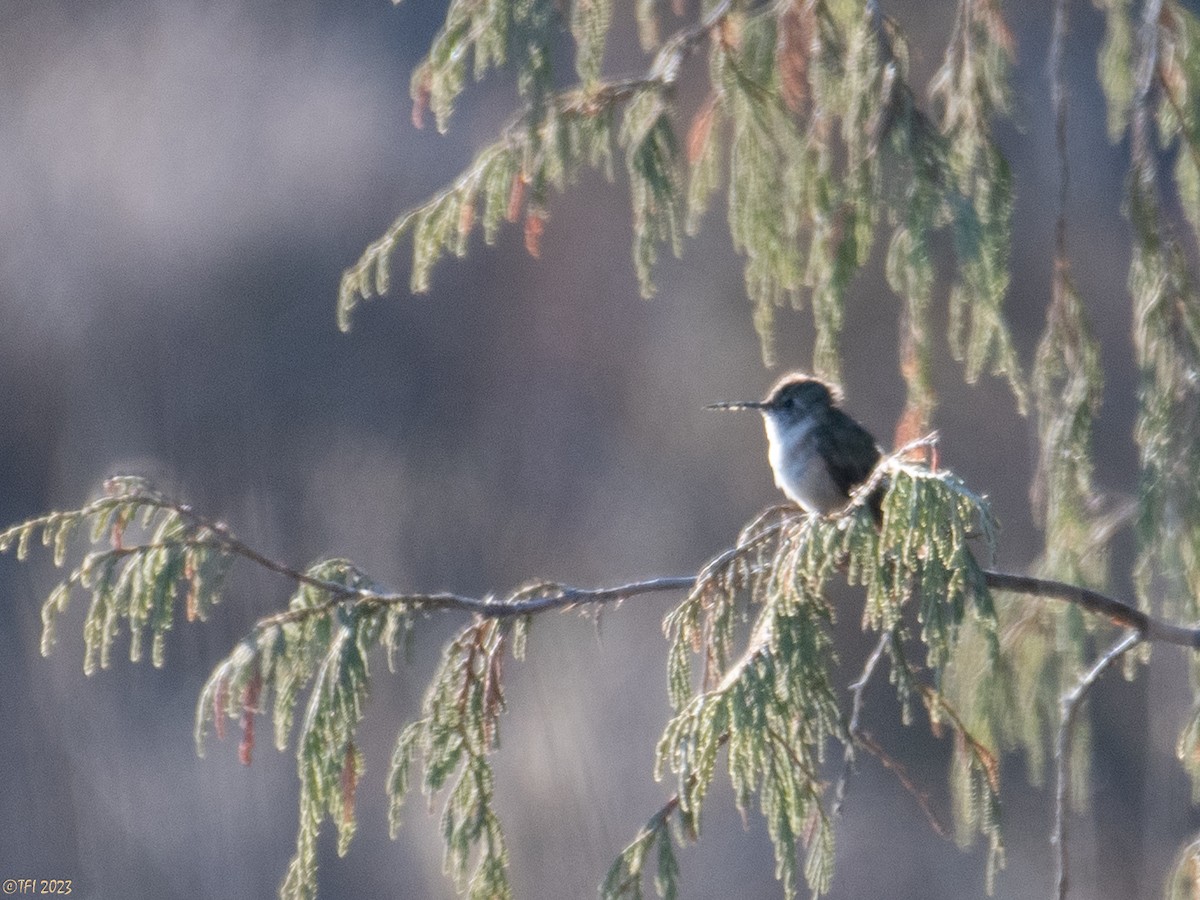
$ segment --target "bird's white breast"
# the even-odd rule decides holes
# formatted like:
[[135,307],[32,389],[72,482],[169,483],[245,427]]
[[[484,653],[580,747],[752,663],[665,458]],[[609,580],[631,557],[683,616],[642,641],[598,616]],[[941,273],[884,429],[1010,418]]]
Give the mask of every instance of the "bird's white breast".
[[835,511],[845,506],[849,498],[837,486],[830,475],[827,465],[819,453],[814,430],[819,424],[816,417],[810,416],[784,425],[774,416],[764,415],[765,428],[769,444],[768,455],[776,485],[792,500],[811,513],[823,514]]

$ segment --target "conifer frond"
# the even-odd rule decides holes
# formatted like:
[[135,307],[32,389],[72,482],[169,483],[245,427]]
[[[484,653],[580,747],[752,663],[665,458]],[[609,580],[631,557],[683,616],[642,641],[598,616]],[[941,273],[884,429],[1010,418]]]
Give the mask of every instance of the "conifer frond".
[[433,109],[439,131],[446,131],[456,98],[466,86],[469,65],[474,80],[480,80],[491,68],[503,66],[511,60],[518,72],[520,94],[536,106],[549,90],[551,82],[550,58],[556,7],[552,0],[524,0],[514,3],[471,0],[451,0],[444,23],[431,44],[430,52],[413,73],[411,89],[414,105],[414,121],[420,124],[425,108]]
[[1178,855],[1168,876],[1164,893],[1165,900],[1191,900],[1200,894],[1200,839],[1196,839],[1185,846]]
[[354,797],[356,784],[363,768],[363,759],[355,741],[356,730],[367,698],[369,678],[361,621],[347,611],[341,611],[336,626],[332,624],[329,644],[316,669],[297,743],[300,783],[300,817],[296,851],[281,889],[281,897],[308,897],[316,894],[316,846],[321,822],[327,814],[338,829],[338,854],[344,856],[355,831]]
[[[879,214],[877,200],[881,193],[879,144],[898,72],[895,62],[880,51],[888,39],[881,32],[886,26],[868,4],[845,25],[844,60],[837,61],[833,50],[839,42],[826,27],[823,41],[819,16],[813,27],[805,23],[799,30],[801,39],[812,30],[818,42],[804,67],[812,79],[811,94],[822,116],[838,115],[845,161],[840,171],[836,159],[843,155],[830,139],[811,141],[815,156],[816,190],[810,195],[812,230],[805,283],[811,289],[815,335],[812,369],[823,377],[840,382],[843,312],[851,281],[870,256]],[[825,127],[817,117],[809,134],[833,133],[832,123]],[[780,68],[780,77],[786,77],[788,70]]]
[[939,201],[929,182],[915,176],[909,183],[903,219],[893,232],[887,253],[885,271],[889,286],[904,300],[901,327],[901,368],[906,384],[906,403],[897,437],[899,443],[925,432],[931,426],[935,400],[932,381],[932,347],[929,335],[929,319],[934,279],[930,242]]
[[[1156,201],[1135,170],[1129,206],[1137,238],[1130,273],[1130,286],[1136,306],[1135,348],[1142,375],[1139,414],[1135,432],[1141,463],[1138,522],[1139,554],[1134,573],[1140,603],[1148,610],[1151,595],[1161,583],[1165,614],[1192,622],[1200,615],[1200,497],[1194,488],[1200,480],[1200,391],[1194,375],[1200,368],[1200,305],[1178,246],[1162,233]],[[1200,779],[1200,757],[1189,750],[1180,754],[1195,782]],[[1188,729],[1184,738],[1195,741],[1196,729]]]
[[[927,796],[912,784],[897,761],[887,759],[873,739],[861,732],[857,721],[859,692],[865,685],[881,652],[886,651],[892,663],[892,680],[901,696],[904,725],[911,724],[910,696],[917,693],[926,709],[933,734],[940,736],[950,725],[954,742],[951,770],[951,785],[954,796],[956,835],[961,846],[968,846],[978,832],[990,841],[987,878],[988,892],[992,891],[994,874],[1004,865],[999,823],[999,758],[986,721],[975,719],[968,721],[941,690],[922,682],[903,653],[902,628],[886,635],[870,659],[859,682],[854,683],[856,705],[850,720],[852,738],[883,759],[886,767],[897,772],[903,786],[915,795],[918,803],[937,833],[948,835],[927,805]],[[952,686],[962,683],[955,676],[963,656],[961,648],[944,674],[943,683]],[[992,676],[992,666],[968,668],[974,682],[985,682]],[[979,619],[970,619],[963,628],[967,635],[980,634]],[[847,765],[854,759],[848,752]]]
[[896,445],[903,444],[929,431],[936,402],[932,379],[933,353],[929,327],[934,281],[931,245],[934,233],[949,221],[948,205],[944,195],[945,143],[928,117],[918,107],[906,80],[905,54],[894,39],[889,43],[890,68],[895,74],[879,114],[879,128],[886,128],[887,147],[899,172],[900,189],[888,197],[888,218],[893,227],[885,258],[885,273],[889,286],[904,302],[901,318],[901,373],[906,383],[906,405],[896,432]]
[[[997,593],[996,600],[999,654],[975,634],[960,643],[947,675],[946,693],[984,745],[1001,750],[1022,749],[1030,782],[1043,785],[1058,720],[1062,696],[1073,686],[1086,662],[1091,630],[1078,609],[1050,607],[1013,594]],[[1090,765],[1090,724],[1085,716],[1077,723],[1070,767],[1073,778],[1070,796],[1073,809],[1085,808]]]
[[663,0],[636,0],[635,9],[639,40],[643,51],[650,52],[660,44],[658,8]]
[[965,362],[967,381],[974,382],[985,369],[1008,379],[1022,413],[1027,402],[1018,359],[1001,309],[1009,280],[1008,266],[1011,212],[1011,172],[989,133],[991,118],[1008,113],[1010,104],[1008,75],[1012,52],[1012,37],[1001,15],[997,0],[959,0],[955,27],[943,64],[930,86],[939,128],[946,141],[946,183],[959,192],[961,199],[951,198],[954,241],[959,264],[950,298],[950,340],[953,353]]
[[[548,188],[568,185],[584,166],[602,166],[611,178],[613,127],[616,108],[628,101],[621,132],[630,177],[635,229],[634,260],[645,295],[653,292],[650,274],[660,242],[669,242],[677,255],[680,249],[682,192],[678,150],[670,118],[675,103],[664,96],[677,81],[683,60],[711,32],[723,26],[735,6],[732,0],[709,3],[699,21],[680,30],[660,46],[646,77],[611,81],[600,80],[604,40],[611,17],[611,0],[577,0],[570,21],[578,49],[576,60],[582,84],[556,93],[550,89],[549,40],[555,5],[547,0],[514,3],[454,0],[431,52],[413,75],[414,119],[419,121],[427,105],[432,105],[442,125],[464,83],[467,58],[473,51],[478,78],[491,66],[501,64],[516,46],[522,48],[519,81],[525,104],[494,145],[484,150],[456,182],[421,206],[400,216],[342,275],[336,312],[340,329],[349,330],[351,314],[359,302],[389,290],[390,255],[398,241],[410,232],[415,236],[411,288],[418,293],[428,288],[430,269],[444,251],[464,255],[481,196],[485,202],[484,237],[490,243],[502,218],[512,222],[524,217],[527,250],[536,257],[545,220]],[[493,33],[485,27],[499,23]]]
[[1160,143],[1167,148],[1175,144],[1176,159],[1173,174],[1181,208],[1192,232],[1193,239],[1200,245],[1200,19],[1180,3],[1165,3],[1163,9],[1163,23],[1156,78],[1159,89],[1157,116]]
[[505,131],[500,140],[483,150],[450,187],[398,218],[380,238],[368,246],[358,261],[343,273],[337,307],[338,325],[348,332],[353,311],[359,302],[387,292],[390,288],[392,255],[399,241],[412,234],[413,248],[410,288],[415,292],[428,291],[432,268],[445,252],[465,256],[470,236],[480,224],[486,244],[493,243],[503,222],[527,221],[544,218],[550,188],[561,190],[574,181],[583,166],[598,167],[611,178],[615,106],[640,92],[641,85],[618,85],[565,93],[548,102],[540,117],[516,119]]
[[[765,359],[773,359],[774,312],[781,304],[799,305],[803,288],[811,291],[817,337],[813,370],[835,380],[840,374],[839,339],[845,290],[871,250],[879,172],[876,148],[895,74],[879,58],[874,18],[868,13],[847,14],[846,7],[834,4],[800,2],[780,5],[742,20],[735,40],[714,42],[709,73],[730,132],[728,218],[733,247],[746,257],[745,282]],[[707,148],[696,160],[690,228],[694,228],[715,181],[715,150]]]
[[413,763],[419,758],[424,772],[422,788],[428,798],[449,786],[442,818],[446,870],[470,897],[488,900],[512,896],[507,874],[508,854],[500,822],[494,809],[493,776],[488,756],[499,747],[499,717],[504,708],[502,677],[505,654],[522,658],[528,622],[526,618],[476,620],[448,645],[424,699],[422,717],[401,731],[394,751],[388,787],[392,836],[399,827],[401,808],[409,787]]
[[1098,54],[1097,63],[1097,72],[1107,100],[1107,122],[1109,137],[1114,143],[1119,141],[1129,125],[1131,109],[1135,92],[1133,59],[1134,55],[1134,26],[1131,0],[1093,0],[1093,4],[1104,13],[1105,21],[1105,35]]
[[[989,844],[985,879],[989,895],[993,892],[996,874],[1005,866],[1001,832],[999,761],[994,750],[982,743],[961,722],[951,719],[954,727],[954,748],[951,767],[951,790],[954,801],[956,836],[960,846],[966,847],[973,843],[976,834],[982,835]],[[936,719],[935,705],[930,701],[930,715]]]
[[940,735],[949,728],[953,741],[950,778],[956,839],[960,846],[969,846],[978,834],[988,842],[986,881],[989,895],[993,890],[995,876],[1005,863],[1000,824],[1000,731],[1005,727],[1010,706],[1015,700],[1004,677],[1003,657],[997,651],[994,619],[978,612],[967,617],[959,628],[952,657],[940,672],[935,673],[937,686],[923,682],[903,652],[903,643],[896,634],[884,645],[892,664],[892,677],[901,700],[905,724],[911,724],[910,698],[915,694],[925,708],[933,734]]
[[[1007,75],[1011,38],[994,0],[961,0],[955,34],[932,92],[941,110],[935,130],[917,109],[907,77],[907,52],[901,32],[874,5],[808,0],[745,7],[730,0],[705,3],[697,21],[658,41],[656,0],[637,5],[644,37],[658,50],[644,78],[604,82],[602,75],[605,38],[612,19],[611,0],[573,0],[569,16],[580,86],[555,93],[540,69],[547,48],[545,0],[514,4],[518,11],[503,15],[492,8],[509,5],[455,0],[430,55],[413,77],[417,110],[431,103],[442,119],[465,82],[467,59],[473,52],[479,76],[514,50],[518,19],[529,18],[528,60],[520,65],[526,103],[511,125],[449,188],[399,219],[343,274],[338,301],[338,325],[345,331],[356,303],[389,289],[391,252],[409,232],[414,243],[410,288],[425,291],[433,264],[445,253],[465,254],[482,203],[485,241],[491,241],[501,220],[524,219],[526,248],[537,257],[546,220],[547,191],[568,184],[583,166],[610,165],[616,108],[624,105],[618,139],[625,152],[634,225],[633,260],[643,296],[655,293],[652,273],[662,243],[679,255],[683,232],[694,233],[722,178],[722,155],[728,159],[728,220],[733,247],[745,257],[745,283],[765,361],[772,361],[776,309],[811,294],[815,336],[813,371],[837,381],[840,377],[840,340],[847,289],[872,250],[877,222],[885,211],[896,225],[888,256],[893,285],[905,299],[902,369],[910,389],[899,443],[928,430],[934,405],[927,323],[934,279],[928,244],[934,230],[951,225],[960,259],[950,300],[952,348],[966,361],[968,381],[987,370],[1007,376],[1023,410],[1025,401],[1020,369],[1003,314],[1011,206],[1009,169],[990,138],[990,119],[1007,111]],[[684,58],[709,37],[711,98],[693,118],[687,144],[688,182],[672,121],[680,112],[674,90]],[[893,206],[884,196],[884,181],[912,186]],[[502,27],[486,40],[472,29],[500,17]]]
[[625,150],[633,213],[634,246],[633,251],[635,267],[643,296],[648,297],[654,294],[652,271],[657,259],[659,243],[668,243],[677,257],[682,251],[682,199],[679,149],[670,116],[670,107],[661,91],[644,91],[634,98],[625,109],[619,141]]
[[678,799],[673,799],[651,818],[634,839],[621,852],[608,871],[600,889],[601,900],[643,900],[642,886],[648,855],[657,847],[657,868],[654,882],[658,896],[667,900],[674,900],[678,895],[679,866],[674,850],[670,825],[671,816],[678,813]]
[[[1141,461],[1138,526],[1141,547],[1135,573],[1140,601],[1147,604],[1153,579],[1162,578],[1167,588],[1164,608],[1169,615],[1192,621],[1200,615],[1200,503],[1195,485],[1200,482],[1200,387],[1194,374],[1200,370],[1200,301],[1182,251],[1163,217],[1156,181],[1155,149],[1151,134],[1152,92],[1156,83],[1175,90],[1188,90],[1187,59],[1177,55],[1196,28],[1195,19],[1172,3],[1156,21],[1144,23],[1139,50],[1139,86],[1132,113],[1131,170],[1128,210],[1135,239],[1128,283],[1135,306],[1134,337],[1136,356],[1141,373],[1139,415],[1135,430]],[[1160,117],[1164,139],[1181,138],[1181,154],[1192,146],[1188,128],[1195,124],[1166,115]],[[1188,93],[1179,97],[1193,107],[1197,100]],[[1158,83],[1156,73],[1176,71]]]
[[[213,672],[200,695],[196,717],[196,742],[201,755],[210,723],[223,738],[227,718],[242,722],[241,757],[247,764],[253,744],[253,717],[264,709],[273,691],[276,746],[285,750],[302,694],[308,693],[296,742],[301,791],[297,849],[279,893],[286,898],[315,898],[317,887],[316,847],[322,822],[328,816],[337,826],[339,854],[346,853],[355,830],[355,793],[365,765],[355,737],[369,690],[368,655],[382,643],[390,658],[412,629],[412,614],[423,598],[415,597],[412,604],[388,601],[361,571],[345,560],[327,560],[311,567],[291,600],[288,613],[266,618]],[[498,719],[504,708],[502,665],[505,653],[522,658],[528,625],[526,616],[478,620],[449,644],[427,694],[421,718],[401,729],[388,780],[393,838],[399,826],[399,810],[408,789],[412,764],[419,756],[424,768],[424,791],[431,796],[452,781],[442,822],[447,868],[470,897],[508,897],[507,854],[500,822],[493,808],[492,775],[487,755],[499,746]],[[552,588],[540,584],[535,594],[540,597]],[[477,850],[478,859],[473,874],[467,871]],[[332,597],[330,588],[344,588],[344,593]]]
[[[795,894],[798,870],[795,854],[799,844],[806,845],[805,880],[815,896],[828,890],[832,873],[833,832],[824,807],[824,783],[820,775],[827,739],[851,740],[832,679],[833,650],[828,630],[835,613],[825,597],[829,580],[838,573],[868,588],[863,627],[896,633],[892,658],[902,702],[913,692],[920,693],[935,724],[949,721],[961,737],[955,772],[962,783],[963,833],[979,831],[988,837],[993,861],[999,865],[998,767],[994,753],[934,689],[916,680],[901,651],[903,611],[913,607],[930,666],[939,679],[959,641],[961,628],[968,619],[995,651],[995,616],[984,576],[968,542],[981,536],[990,549],[995,531],[986,503],[948,472],[938,473],[891,458],[878,475],[889,483],[878,531],[867,509],[854,505],[838,519],[811,517],[794,510],[771,510],[746,527],[736,546],[713,561],[698,577],[692,592],[665,620],[670,642],[667,684],[677,713],[660,740],[656,774],[674,773],[679,807],[699,829],[703,804],[715,774],[720,750],[727,749],[729,774],[739,808],[744,812],[756,795],[775,848],[778,874],[787,896]],[[633,897],[648,847],[665,836],[651,821],[610,872],[610,881]],[[751,616],[753,624],[743,652],[733,659],[737,624]],[[691,655],[702,657],[704,671],[698,687],[692,687]]]
[[700,224],[721,181],[721,155],[722,133],[725,117],[715,92],[695,114],[688,131],[686,155],[689,168],[685,226],[685,232],[690,236],[694,236],[699,232]]
[[[276,746],[285,750],[301,695],[307,690],[305,713],[296,742],[301,791],[297,850],[281,888],[281,896],[307,898],[316,896],[316,843],[322,821],[328,815],[337,826],[339,854],[345,854],[355,831],[355,794],[365,766],[354,736],[369,688],[368,654],[382,642],[390,659],[412,629],[412,606],[421,603],[389,602],[360,570],[344,560],[326,560],[307,569],[286,613],[266,618],[213,672],[200,695],[196,717],[196,742],[200,755],[210,722],[222,738],[227,718],[241,722],[240,758],[248,765],[254,745],[254,716],[263,711],[273,691]],[[478,805],[487,826],[489,852],[472,881],[472,890],[487,897],[504,895],[497,887],[505,884],[503,839],[490,804],[490,787]],[[493,724],[501,703],[498,662],[487,669],[484,690]],[[518,616],[504,622],[515,653],[522,649],[526,620]],[[405,789],[407,759],[396,759],[390,784],[395,802]],[[472,776],[490,786],[490,769],[476,760]],[[421,721],[403,731],[401,746],[420,734]],[[447,832],[447,841],[461,840],[461,830]],[[455,796],[461,802],[469,792],[460,789]]]
[[729,227],[734,249],[746,257],[745,280],[747,295],[754,307],[754,321],[766,361],[773,360],[774,316],[776,307],[786,302],[798,303],[805,269],[799,236],[808,204],[805,193],[810,183],[812,161],[800,133],[778,95],[774,55],[776,43],[776,22],[773,16],[759,15],[742,23],[737,46],[714,42],[712,66],[714,85],[730,123],[730,179],[728,195]]
[[1033,390],[1041,439],[1037,470],[1032,494],[1034,509],[1046,533],[1045,552],[1036,569],[1045,576],[1103,590],[1107,581],[1107,549],[1096,542],[1105,521],[1099,514],[1100,498],[1094,484],[1091,457],[1093,421],[1099,410],[1103,387],[1099,350],[1069,272],[1062,271],[1048,311],[1046,328],[1039,344],[1033,372]]
[[[1100,407],[1102,380],[1098,347],[1064,259],[1059,261],[1045,330],[1036,355],[1032,379],[1040,440],[1038,464],[1031,494],[1034,511],[1045,531],[1043,553],[1033,568],[1042,576],[1097,589],[1106,588],[1108,579],[1107,541],[1123,512],[1102,511],[1102,499],[1094,484],[1091,461],[1093,420]],[[1071,688],[1086,658],[1090,629],[1077,608],[1048,608],[1017,596],[1005,596],[998,605],[1010,705],[999,726],[1007,745],[1024,748],[1031,780],[1040,783],[1062,696]],[[1081,721],[1072,748],[1072,802],[1077,809],[1083,806],[1090,767],[1088,721]]]
[[802,841],[810,847],[809,888],[817,895],[828,889],[832,852],[832,831],[822,804],[823,786],[818,775],[825,739],[840,730],[837,702],[828,673],[832,652],[827,627],[832,612],[822,598],[779,595],[761,614],[751,646],[715,689],[698,694],[668,725],[658,748],[659,768],[669,768],[677,774],[680,807],[699,823],[702,804],[715,773],[717,752],[728,742],[729,772],[739,807],[744,811],[756,792],[775,849],[778,875],[788,896],[794,895],[797,875],[796,846]]
[[46,547],[52,547],[55,567],[63,567],[73,538],[86,533],[92,544],[108,543],[108,548],[89,551],[51,593],[42,608],[42,654],[48,655],[56,642],[56,620],[67,610],[74,590],[90,591],[91,599],[84,624],[85,674],[110,666],[112,649],[124,630],[128,630],[130,660],[140,661],[147,636],[151,643],[151,663],[160,668],[164,661],[166,635],[174,625],[177,601],[183,600],[187,620],[203,620],[219,599],[223,580],[232,559],[223,536],[167,501],[140,478],[122,477],[108,480],[103,496],[77,510],[55,512],[18,524],[0,532],[0,553],[14,548],[18,559],[24,560],[35,537]]
[[[224,736],[227,719],[241,722],[241,762],[249,765],[254,745],[254,717],[264,711],[273,692],[275,735],[277,749],[285,749],[302,693],[307,690],[304,714],[296,741],[300,797],[296,852],[279,892],[284,898],[313,898],[317,891],[317,842],[322,822],[328,815],[338,830],[338,855],[345,855],[356,828],[355,795],[365,764],[355,736],[369,690],[368,654],[388,635],[400,630],[390,620],[407,612],[346,600],[331,605],[328,591],[302,583],[288,604],[291,611],[311,610],[314,614],[259,626],[212,672],[198,700],[195,733],[197,751],[202,757],[209,724],[214,725],[219,739]],[[305,574],[315,582],[341,586],[350,591],[372,590],[371,583],[361,571],[345,560],[335,559],[314,564]]]
[[612,18],[612,0],[573,0],[571,11],[571,30],[577,46],[576,57],[576,71],[583,85],[595,84],[600,77],[607,36]]

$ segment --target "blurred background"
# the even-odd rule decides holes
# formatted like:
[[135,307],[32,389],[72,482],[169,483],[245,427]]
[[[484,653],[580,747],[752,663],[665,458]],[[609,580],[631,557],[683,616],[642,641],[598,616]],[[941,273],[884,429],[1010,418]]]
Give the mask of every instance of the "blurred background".
[[[656,299],[640,300],[629,252],[631,225],[625,185],[591,174],[553,202],[539,260],[525,255],[519,226],[437,267],[429,295],[407,295],[408,245],[397,256],[394,294],[358,309],[350,335],[335,330],[334,300],[340,274],[395,216],[447,183],[494,134],[516,104],[512,77],[502,74],[468,90],[446,137],[410,124],[408,77],[440,22],[444,4],[391,5],[383,0],[7,0],[0,24],[0,524],[83,503],[108,474],[138,471],[227,523],[247,542],[293,565],[343,554],[395,589],[485,594],[539,576],[588,587],[695,571],[759,509],[775,500],[759,422],[704,412],[712,400],[757,398],[781,371],[806,365],[812,338],[807,311],[781,315],[779,369],[764,370],[720,203],[680,259],[660,265]],[[56,578],[43,555],[27,566],[0,556],[0,878],[71,878],[79,898],[272,897],[294,849],[297,788],[294,757],[261,741],[252,768],[238,765],[235,738],[193,752],[192,710],[206,675],[257,618],[284,605],[290,586],[240,566],[209,624],[176,626],[162,671],[121,658],[91,680],[81,675],[83,598],[77,598],[50,659],[39,656],[40,605]],[[537,621],[527,663],[511,666],[497,789],[519,898],[591,898],[609,863],[671,791],[652,779],[654,745],[668,714],[661,619],[674,599],[652,595],[607,612],[600,625],[570,613]],[[1134,685],[1110,675],[1093,695],[1096,742],[1092,809],[1072,822],[1073,897],[1156,897],[1175,851],[1200,824],[1172,750],[1190,700],[1182,657],[1166,650]],[[1109,145],[1093,59],[1103,24],[1090,4],[1074,3],[1067,51],[1073,175],[1071,245],[1077,279],[1103,346],[1107,384],[1097,443],[1098,481],[1112,492],[1132,492],[1136,479],[1126,223],[1120,215],[1125,149]],[[380,661],[363,732],[367,769],[359,790],[359,832],[347,857],[337,859],[331,827],[322,835],[321,896],[452,898],[453,886],[442,876],[438,813],[414,795],[397,842],[387,840],[384,779],[396,731],[414,715],[442,642],[462,623],[447,615],[421,627],[412,664],[392,677]],[[984,895],[984,854],[938,839],[896,779],[868,757],[852,781],[839,832],[834,897],[954,898]],[[1023,362],[1031,362],[1049,293],[1056,175],[1045,68],[1050,4],[1018,3],[1008,11],[1018,44],[1015,120],[999,127],[1017,187],[1010,317]],[[1003,526],[999,565],[1020,570],[1039,552],[1026,496],[1035,452],[1033,431],[998,380],[963,386],[960,368],[946,357],[939,369],[941,461],[991,497]],[[886,443],[904,398],[896,364],[897,307],[876,260],[856,282],[845,329],[847,407]],[[769,840],[757,814],[742,824],[726,787],[709,802],[702,843],[681,853],[686,897],[780,897]],[[1053,878],[1051,792],[1028,785],[1023,759],[1004,761],[1008,864],[997,897],[1045,896]],[[947,814],[948,741],[900,726],[886,682],[868,693],[868,724]],[[954,4],[903,1],[882,5],[911,35],[915,83],[924,84],[938,63]],[[837,637],[847,683],[871,644],[859,631],[859,596],[846,592]],[[646,68],[630,27],[617,27],[607,70],[624,75]],[[1130,541],[1116,550],[1117,591],[1127,595]],[[634,4],[618,0],[617,22],[628,22]]]

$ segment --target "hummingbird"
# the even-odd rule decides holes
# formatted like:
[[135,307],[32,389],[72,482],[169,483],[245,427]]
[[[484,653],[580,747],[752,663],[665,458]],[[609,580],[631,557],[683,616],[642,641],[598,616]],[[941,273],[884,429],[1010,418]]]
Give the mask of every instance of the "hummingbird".
[[[855,488],[869,479],[882,454],[872,435],[857,421],[840,408],[841,392],[836,386],[816,377],[801,373],[791,373],[778,381],[763,401],[718,402],[706,408],[722,410],[757,410],[762,414],[768,442],[768,458],[777,487],[790,499],[812,515],[826,515],[846,508]],[[877,524],[882,522],[883,485],[866,499]]]

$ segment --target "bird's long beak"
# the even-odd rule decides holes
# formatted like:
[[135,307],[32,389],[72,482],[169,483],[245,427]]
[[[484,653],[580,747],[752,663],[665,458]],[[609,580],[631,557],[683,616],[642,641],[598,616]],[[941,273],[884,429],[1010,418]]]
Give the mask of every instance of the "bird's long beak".
[[738,401],[736,402],[723,402],[707,405],[705,409],[718,410],[761,410],[767,408],[767,404],[763,401]]

